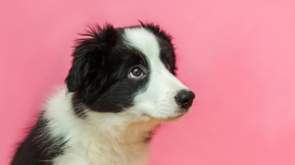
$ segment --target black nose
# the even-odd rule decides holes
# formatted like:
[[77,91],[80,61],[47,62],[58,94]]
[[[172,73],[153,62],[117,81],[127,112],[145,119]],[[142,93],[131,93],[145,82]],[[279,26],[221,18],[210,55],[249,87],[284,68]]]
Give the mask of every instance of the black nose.
[[175,100],[178,105],[182,108],[187,109],[191,107],[194,97],[195,99],[195,94],[193,92],[185,90],[181,90],[175,97]]

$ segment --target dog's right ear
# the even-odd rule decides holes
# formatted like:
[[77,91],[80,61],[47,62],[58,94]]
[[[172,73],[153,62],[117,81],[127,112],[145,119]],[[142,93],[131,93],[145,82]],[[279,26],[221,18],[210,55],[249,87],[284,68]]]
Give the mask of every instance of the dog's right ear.
[[86,34],[82,34],[82,36],[86,36],[86,38],[80,39],[78,41],[74,51],[72,55],[73,57],[72,66],[65,80],[69,92],[74,92],[79,90],[85,91],[89,91],[95,87],[99,87],[97,89],[101,88],[106,81],[108,76],[106,71],[108,55],[112,47],[116,44],[117,38],[117,32],[112,25],[108,24],[103,28],[96,26],[95,28],[91,28]]

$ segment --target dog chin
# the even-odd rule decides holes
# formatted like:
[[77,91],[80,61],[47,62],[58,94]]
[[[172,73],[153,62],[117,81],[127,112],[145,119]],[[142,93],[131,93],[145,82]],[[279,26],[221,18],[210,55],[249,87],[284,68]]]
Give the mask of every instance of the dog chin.
[[166,117],[155,117],[145,114],[145,116],[148,116],[152,122],[153,121],[159,123],[170,123],[178,121],[182,119],[187,113],[188,112],[184,113],[178,115]]

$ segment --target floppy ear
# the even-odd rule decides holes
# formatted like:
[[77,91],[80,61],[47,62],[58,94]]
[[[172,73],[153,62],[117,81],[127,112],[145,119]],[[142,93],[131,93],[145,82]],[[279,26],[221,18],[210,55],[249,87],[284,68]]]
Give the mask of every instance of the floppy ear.
[[88,91],[95,87],[99,87],[101,88],[107,79],[107,71],[106,69],[107,65],[108,53],[112,47],[112,46],[116,44],[117,36],[117,32],[112,25],[108,24],[102,29],[98,26],[94,28],[90,28],[90,29],[86,34],[82,34],[82,36],[86,36],[86,38],[80,39],[78,41],[74,51],[72,55],[73,57],[72,66],[65,80],[69,92],[82,91]]

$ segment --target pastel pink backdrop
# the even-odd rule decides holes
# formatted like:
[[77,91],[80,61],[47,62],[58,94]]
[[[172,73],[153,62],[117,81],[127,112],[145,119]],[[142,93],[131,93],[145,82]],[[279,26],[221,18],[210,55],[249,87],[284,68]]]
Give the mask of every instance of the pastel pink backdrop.
[[196,99],[193,112],[185,117],[182,121],[164,126],[158,131],[152,143],[151,165],[295,165],[295,9],[295,0],[288,0],[257,0],[253,1],[249,0],[240,1],[236,0],[184,0],[180,1],[158,0],[141,1],[135,0],[116,1],[112,0],[100,1],[94,1],[52,0],[48,1],[32,0],[20,1],[0,1],[0,28],[0,83],[0,126],[1,130],[0,143],[0,165],[8,164],[16,143],[23,138],[25,129],[33,123],[39,110],[45,102],[45,96],[51,93],[56,85],[62,84],[70,65],[73,40],[77,37],[77,33],[84,32],[86,25],[96,23],[103,24],[108,21],[118,27],[138,24],[137,20],[148,21],[158,23],[165,29],[174,36],[178,57],[178,77],[196,93]]

